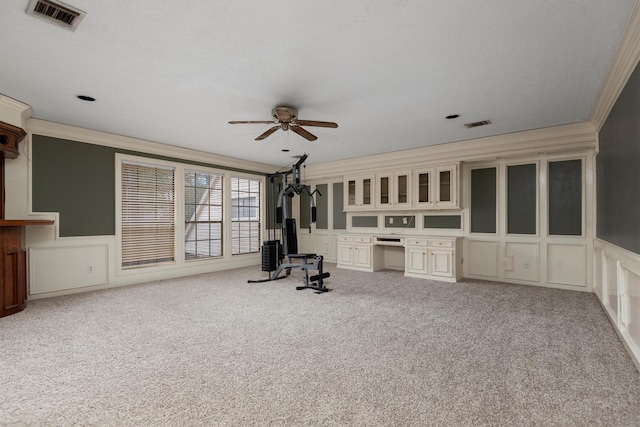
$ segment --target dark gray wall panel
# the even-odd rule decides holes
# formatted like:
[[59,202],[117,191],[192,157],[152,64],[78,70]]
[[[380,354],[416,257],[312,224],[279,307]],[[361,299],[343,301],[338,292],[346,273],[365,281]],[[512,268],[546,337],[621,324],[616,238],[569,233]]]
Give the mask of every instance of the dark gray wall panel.
[[474,169],[471,172],[471,232],[484,233],[496,233],[496,204],[497,200],[496,187],[497,169],[493,166],[492,168]]
[[596,158],[596,170],[597,214],[596,233],[597,237],[640,255],[640,67],[637,66],[615,104],[599,134],[599,152]]
[[344,201],[343,196],[343,183],[334,183],[333,186],[333,229],[346,229],[346,214],[343,210],[343,205]]
[[309,228],[311,221],[311,207],[309,195],[305,193],[301,193],[299,197],[298,196],[299,202],[299,207],[300,215],[299,228]]
[[449,229],[459,230],[462,228],[460,215],[425,215],[423,218],[423,228]]
[[353,217],[352,218],[352,227],[377,227],[378,223],[378,217],[376,216],[355,216]]
[[548,199],[549,235],[582,235],[582,160],[569,160],[565,161],[549,162],[548,175],[549,194]]
[[510,234],[536,234],[536,213],[537,209],[536,200],[536,185],[537,179],[536,168],[536,164],[527,164],[523,165],[518,165],[508,166],[507,173],[507,232]]
[[32,204],[34,212],[60,212],[59,228],[61,236],[115,235],[115,149],[96,145],[34,135],[32,143]]
[[317,193],[314,195],[317,209],[316,229],[328,229],[328,184],[320,184],[316,186]]

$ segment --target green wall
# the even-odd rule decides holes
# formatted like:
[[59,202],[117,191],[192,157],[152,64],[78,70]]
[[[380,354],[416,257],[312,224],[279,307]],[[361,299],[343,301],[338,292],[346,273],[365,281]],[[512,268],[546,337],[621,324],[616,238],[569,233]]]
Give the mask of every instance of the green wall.
[[131,150],[126,150],[38,135],[32,137],[32,208],[34,212],[59,212],[59,228],[61,237],[115,235],[115,154],[119,153],[221,169],[260,174],[253,171],[229,168],[207,163],[190,161],[166,156],[159,156]]
[[597,195],[596,234],[599,238],[636,253],[640,255],[640,67],[636,67],[606,120],[599,134],[599,152],[596,157],[596,191]]

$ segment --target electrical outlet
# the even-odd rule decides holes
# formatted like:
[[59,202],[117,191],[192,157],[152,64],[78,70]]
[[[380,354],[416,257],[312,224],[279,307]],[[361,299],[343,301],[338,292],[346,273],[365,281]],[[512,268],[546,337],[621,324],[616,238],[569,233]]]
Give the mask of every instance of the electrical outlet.
[[87,273],[92,274],[93,272],[93,266],[89,265],[88,267],[87,265]]
[[389,217],[389,224],[392,225],[394,221],[394,218],[393,217]]
[[403,217],[402,220],[403,224],[406,225],[408,224],[408,219],[407,217]]
[[511,257],[504,257],[502,261],[502,266],[504,270],[509,270],[509,271],[513,270],[513,258]]

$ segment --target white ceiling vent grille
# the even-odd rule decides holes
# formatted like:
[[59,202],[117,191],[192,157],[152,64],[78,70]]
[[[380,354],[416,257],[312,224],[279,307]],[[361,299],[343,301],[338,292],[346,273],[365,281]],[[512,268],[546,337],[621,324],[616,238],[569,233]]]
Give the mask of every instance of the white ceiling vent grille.
[[56,2],[49,0],[30,0],[26,13],[44,20],[61,26],[74,31],[75,29],[86,14],[83,12],[61,2]]
[[481,121],[469,123],[464,124],[464,126],[468,128],[472,128],[482,126],[491,124],[491,121],[489,120],[484,120],[482,121]]

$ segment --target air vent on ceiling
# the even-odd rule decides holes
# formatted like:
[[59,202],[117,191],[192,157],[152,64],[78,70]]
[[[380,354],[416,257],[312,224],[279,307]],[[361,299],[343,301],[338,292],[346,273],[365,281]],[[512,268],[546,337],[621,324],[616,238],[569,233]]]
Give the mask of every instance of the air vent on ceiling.
[[491,124],[491,121],[489,120],[484,120],[482,121],[481,121],[469,123],[464,124],[464,126],[468,128],[472,128],[482,126]]
[[61,26],[74,31],[75,29],[86,14],[86,13],[72,7],[61,2],[56,2],[48,0],[30,0],[26,13],[33,16]]

